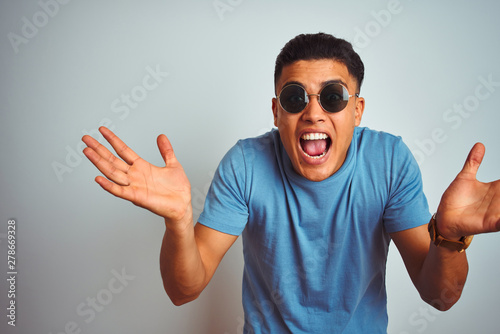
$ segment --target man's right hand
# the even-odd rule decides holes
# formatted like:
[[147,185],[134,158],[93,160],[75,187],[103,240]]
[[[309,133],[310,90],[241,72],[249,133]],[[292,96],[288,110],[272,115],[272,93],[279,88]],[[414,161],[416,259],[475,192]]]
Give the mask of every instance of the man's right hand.
[[171,144],[165,135],[160,135],[157,140],[158,146],[166,167],[157,167],[142,159],[111,131],[103,126],[99,130],[114,149],[119,158],[90,136],[84,136],[82,139],[88,147],[83,151],[87,157],[105,176],[97,176],[95,180],[108,192],[133,203],[165,218],[166,229],[160,253],[160,269],[165,290],[175,305],[180,305],[197,298],[209,282],[224,255],[238,237],[223,233],[200,224],[193,227],[193,220],[190,183],[182,167],[175,157]]
[[110,193],[133,203],[165,218],[168,228],[181,229],[193,225],[192,215],[190,183],[181,165],[177,160],[172,147],[168,139],[165,135],[158,136],[157,142],[159,150],[165,162],[165,167],[158,167],[153,165],[141,158],[111,131],[102,126],[99,130],[121,159],[117,157],[95,139],[87,135],[82,138],[83,142],[88,146],[83,151],[86,156],[106,177],[97,176],[95,180],[104,189]]

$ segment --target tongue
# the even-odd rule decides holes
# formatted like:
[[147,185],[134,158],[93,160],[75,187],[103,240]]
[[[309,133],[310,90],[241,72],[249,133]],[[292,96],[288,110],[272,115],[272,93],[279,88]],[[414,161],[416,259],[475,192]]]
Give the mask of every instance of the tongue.
[[322,154],[326,149],[327,145],[327,141],[325,139],[321,139],[319,140],[303,140],[302,143],[302,147],[305,153],[306,153],[311,156],[318,156]]

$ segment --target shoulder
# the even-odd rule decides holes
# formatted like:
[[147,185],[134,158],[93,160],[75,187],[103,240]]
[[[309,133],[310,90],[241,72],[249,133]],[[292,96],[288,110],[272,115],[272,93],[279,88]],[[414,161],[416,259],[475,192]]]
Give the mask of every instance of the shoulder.
[[254,162],[255,159],[263,159],[267,160],[269,157],[274,155],[278,146],[279,148],[279,135],[278,130],[274,129],[259,136],[237,140],[239,141],[228,151],[224,159],[232,158],[241,159],[247,162]]
[[237,142],[235,146],[237,146],[246,151],[247,150],[258,149],[262,150],[274,148],[276,143],[279,138],[279,133],[277,129],[273,129],[259,136],[241,139]]
[[382,156],[389,158],[404,157],[405,159],[411,157],[412,155],[410,151],[404,142],[401,136],[395,135],[387,132],[379,131],[363,127],[356,127],[353,136],[359,153],[365,154],[370,156],[377,155],[379,161]]
[[354,135],[354,141],[356,144],[357,167],[366,169],[376,171],[378,175],[385,175],[393,181],[393,178],[401,177],[404,173],[412,178],[419,176],[420,172],[419,167],[413,155],[401,137],[396,135],[381,131],[378,131],[366,128],[356,128]]
[[279,135],[277,130],[272,130],[268,132],[256,137],[247,138],[238,140],[228,151],[223,158],[220,165],[224,168],[241,169],[252,169],[252,166],[259,165],[263,163],[269,163],[275,156],[276,148],[279,142]]
[[356,127],[354,132],[354,136],[358,141],[360,143],[366,145],[378,145],[382,144],[385,146],[390,146],[399,145],[403,142],[401,137],[387,132],[381,131],[376,130],[365,127]]

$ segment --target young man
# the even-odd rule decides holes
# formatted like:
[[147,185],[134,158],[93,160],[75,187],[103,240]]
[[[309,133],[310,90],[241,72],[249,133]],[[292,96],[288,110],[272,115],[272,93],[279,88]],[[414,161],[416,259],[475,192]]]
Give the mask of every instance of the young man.
[[439,309],[447,310],[459,299],[468,271],[465,250],[474,234],[500,230],[500,181],[487,184],[478,182],[475,176],[484,154],[484,145],[476,144],[471,151],[462,170],[444,194],[435,216],[431,220],[417,164],[399,137],[359,127],[364,109],[364,99],[359,95],[364,73],[363,64],[348,42],[322,33],[297,36],[285,45],[276,61],[275,78],[276,97],[271,101],[276,129],[259,137],[240,141],[226,154],[216,173],[198,224],[193,227],[190,185],[165,135],[158,136],[158,147],[166,163],[162,168],[151,165],[139,157],[108,129],[101,128],[102,133],[123,160],[119,159],[88,135],[83,138],[88,147],[83,152],[108,179],[99,176],[95,179],[105,190],[164,217],[166,228],[160,257],[161,271],[166,291],[175,305],[195,300],[209,282],[222,258],[241,233],[243,238],[245,265],[243,281],[243,301],[245,313],[245,333],[342,333],[385,333],[387,329],[385,267],[389,243],[392,239],[400,252],[412,281],[424,300]]

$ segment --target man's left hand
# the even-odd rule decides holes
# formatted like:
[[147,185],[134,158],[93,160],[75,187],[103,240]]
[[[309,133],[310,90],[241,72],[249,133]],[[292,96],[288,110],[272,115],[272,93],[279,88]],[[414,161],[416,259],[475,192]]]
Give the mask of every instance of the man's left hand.
[[485,149],[484,145],[480,143],[476,143],[469,154],[463,168],[444,193],[441,199],[436,216],[437,226],[440,233],[444,238],[452,240],[458,240],[463,236],[472,235],[490,232],[495,232],[500,230],[500,180],[488,183],[484,183],[480,182],[476,179],[476,175],[485,153]]

